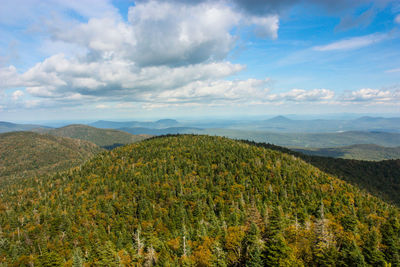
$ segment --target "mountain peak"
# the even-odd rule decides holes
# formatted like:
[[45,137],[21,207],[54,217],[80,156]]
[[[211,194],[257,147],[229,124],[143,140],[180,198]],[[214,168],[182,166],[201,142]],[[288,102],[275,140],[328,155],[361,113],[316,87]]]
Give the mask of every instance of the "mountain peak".
[[269,122],[288,122],[292,121],[292,120],[284,116],[280,115],[278,116],[277,116],[267,120]]

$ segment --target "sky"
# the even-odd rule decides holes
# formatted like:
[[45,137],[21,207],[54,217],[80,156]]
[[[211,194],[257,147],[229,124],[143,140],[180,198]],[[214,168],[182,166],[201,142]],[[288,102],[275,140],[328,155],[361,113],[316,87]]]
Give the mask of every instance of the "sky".
[[0,0],[0,121],[83,120],[105,119],[124,120],[129,119],[211,117],[236,117],[281,114],[324,114],[349,113],[400,114],[400,1],[380,0],[243,0],[199,1],[175,0],[168,1],[96,0]]

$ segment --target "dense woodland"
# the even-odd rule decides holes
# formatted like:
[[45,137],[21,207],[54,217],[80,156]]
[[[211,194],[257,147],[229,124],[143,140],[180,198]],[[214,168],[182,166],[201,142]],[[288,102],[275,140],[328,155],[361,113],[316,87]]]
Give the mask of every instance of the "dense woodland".
[[84,140],[89,141],[103,148],[108,149],[112,149],[119,146],[123,145],[137,142],[145,139],[151,136],[141,135],[135,135],[125,132],[117,130],[111,129],[101,129],[84,125],[74,124],[76,125],[69,125],[64,127],[48,130],[48,134],[62,137],[66,137]]
[[34,176],[68,169],[81,164],[103,150],[96,145],[87,141],[69,138],[65,138],[31,132],[9,132],[0,134],[0,180]]
[[28,178],[0,186],[0,261],[3,266],[158,266],[388,266],[400,266],[400,217],[398,209],[348,184],[321,171],[297,157],[273,150],[219,137],[195,136],[184,135],[155,138],[100,154],[82,166],[53,176]]
[[279,151],[299,157],[323,171],[329,173],[358,187],[362,188],[375,195],[389,202],[400,206],[400,159],[394,160],[385,160],[376,162],[368,161],[335,158],[320,156],[308,155],[290,150],[282,147],[264,143],[256,143],[249,141],[241,140],[245,143]]

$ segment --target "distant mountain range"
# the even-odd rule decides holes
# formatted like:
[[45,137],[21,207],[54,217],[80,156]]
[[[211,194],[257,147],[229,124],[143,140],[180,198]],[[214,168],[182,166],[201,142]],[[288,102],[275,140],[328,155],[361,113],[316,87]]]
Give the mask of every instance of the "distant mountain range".
[[[223,136],[235,139],[242,139],[273,144],[301,150],[305,153],[316,155],[371,160],[393,159],[398,158],[399,153],[396,148],[400,146],[400,118],[362,117],[351,120],[333,120],[325,119],[303,120],[296,120],[283,116],[277,116],[266,120],[252,121],[212,121],[208,122],[204,121],[180,122],[173,119],[166,119],[145,122],[137,121],[120,122],[103,120],[94,122],[89,125],[70,125],[60,128],[51,128],[44,126],[31,124],[29,125],[0,122],[0,128],[2,132],[27,130],[59,136],[75,138],[90,141],[104,148],[111,149],[117,146],[139,141],[151,136],[156,136],[170,134],[201,134]],[[372,144],[380,147],[353,146],[361,144]]]
[[110,121],[100,120],[93,123],[90,123],[89,126],[100,128],[118,129],[123,128],[154,128],[158,129],[172,127],[178,126],[180,124],[178,121],[171,119],[163,119],[153,122],[144,122],[136,121],[120,122]]
[[351,131],[347,132],[325,133],[285,133],[249,130],[221,129],[203,129],[199,130],[187,130],[186,133],[204,134],[211,135],[224,136],[235,139],[241,139],[274,144],[276,145],[288,147],[317,148],[346,146],[358,144],[374,144],[389,147],[396,147],[400,145],[400,133],[382,132]]
[[372,144],[359,144],[355,145],[341,147],[329,148],[291,148],[291,149],[308,155],[312,155],[330,157],[347,159],[370,160],[377,161],[381,160],[396,159],[400,159],[400,147],[385,147]]
[[[252,122],[246,125],[250,128],[262,130],[282,132],[311,132],[315,133],[322,132],[355,131],[375,131],[396,132],[400,132],[400,118],[394,118],[372,117],[365,116],[356,119],[348,120],[312,119],[314,120],[293,120],[283,116],[278,116],[267,120]],[[234,127],[238,127],[240,128],[244,125],[238,125]]]
[[57,136],[74,138],[89,141],[103,148],[113,148],[117,146],[133,143],[143,140],[151,136],[148,135],[133,135],[127,132],[117,130],[113,129],[101,129],[85,125],[71,125],[63,127],[54,129],[47,131],[48,134]]
[[8,122],[0,121],[0,133],[10,132],[15,131],[29,131],[35,129],[48,129],[51,127],[41,126],[43,125],[27,124],[17,124]]

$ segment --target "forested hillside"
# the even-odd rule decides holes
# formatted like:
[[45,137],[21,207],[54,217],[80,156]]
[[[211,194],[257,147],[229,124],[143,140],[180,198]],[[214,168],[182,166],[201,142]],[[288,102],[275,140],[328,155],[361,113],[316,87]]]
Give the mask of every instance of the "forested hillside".
[[0,261],[11,266],[83,266],[130,266],[134,265],[157,266],[386,266],[400,266],[400,219],[398,209],[383,202],[338,179],[324,173],[294,156],[220,137],[194,136],[185,135],[155,138],[100,154],[82,166],[66,173],[48,177],[27,179],[0,188]]
[[322,156],[308,155],[282,147],[264,143],[256,143],[244,140],[241,141],[245,143],[279,151],[299,157],[321,170],[331,174],[358,187],[362,188],[375,195],[389,202],[400,206],[400,159],[394,160],[390,160],[376,161],[378,162],[336,158]]
[[85,140],[92,142],[99,146],[104,148],[109,149],[122,145],[133,143],[143,140],[149,137],[145,135],[133,135],[129,133],[112,129],[101,129],[92,127],[85,125],[69,125],[64,127],[51,130],[48,133],[56,136],[67,137]]
[[0,180],[9,177],[29,177],[34,175],[41,174],[68,169],[74,166],[81,164],[102,150],[101,148],[92,143],[85,141],[75,139],[58,137],[30,132],[12,132],[0,134]]

